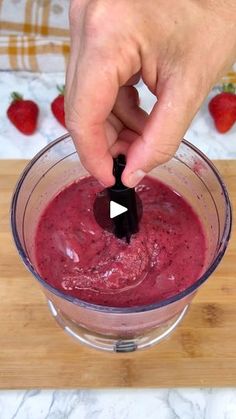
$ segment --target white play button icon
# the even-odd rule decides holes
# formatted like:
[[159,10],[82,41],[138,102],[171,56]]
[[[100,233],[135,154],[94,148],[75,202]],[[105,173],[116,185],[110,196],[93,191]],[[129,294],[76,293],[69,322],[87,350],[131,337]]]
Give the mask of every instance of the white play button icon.
[[[110,233],[114,234],[116,227],[118,230],[120,224],[126,224],[132,220],[132,213],[135,214],[131,205],[130,209],[130,201],[124,200],[119,197],[113,197],[109,195],[107,189],[105,189],[97,194],[93,206],[93,211],[94,217],[98,225],[103,229]],[[136,198],[138,214],[138,220],[140,221],[142,214],[142,203],[137,193],[135,198]]]
[[128,211],[128,208],[125,207],[119,204],[114,201],[111,200],[110,203],[110,217],[111,219],[116,217]]

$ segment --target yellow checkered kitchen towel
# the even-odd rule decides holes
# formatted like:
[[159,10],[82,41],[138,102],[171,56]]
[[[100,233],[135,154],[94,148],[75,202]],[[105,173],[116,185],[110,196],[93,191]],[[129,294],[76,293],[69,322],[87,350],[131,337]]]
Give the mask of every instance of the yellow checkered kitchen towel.
[[70,50],[68,14],[69,4],[69,0],[0,0],[0,70],[22,70],[46,72],[51,72],[64,71]]
[[[70,49],[68,13],[70,0],[0,0],[0,70],[24,70],[46,72],[50,72],[65,71],[67,61]],[[227,83],[231,82],[236,84],[236,67],[223,78],[223,82]]]

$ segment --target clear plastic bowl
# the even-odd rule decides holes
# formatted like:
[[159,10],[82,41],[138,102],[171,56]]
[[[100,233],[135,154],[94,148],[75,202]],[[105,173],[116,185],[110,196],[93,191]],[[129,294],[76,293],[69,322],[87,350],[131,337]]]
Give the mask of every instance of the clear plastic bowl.
[[35,157],[27,166],[20,178],[13,197],[11,209],[11,218],[13,237],[19,253],[24,263],[39,283],[46,297],[50,311],[62,328],[80,342],[95,348],[107,351],[122,352],[128,352],[149,347],[159,342],[173,331],[183,318],[198,288],[202,285],[215,269],[221,260],[227,247],[231,229],[231,207],[226,188],[219,174],[213,164],[196,148],[184,140],[181,144],[177,153],[169,162],[154,169],[150,174],[169,185],[185,198],[191,205],[200,218],[205,230],[207,245],[206,262],[201,277],[191,286],[184,291],[166,300],[153,304],[144,306],[124,308],[106,307],[93,304],[74,298],[51,286],[41,278],[35,268],[34,239],[36,229],[40,214],[50,200],[66,185],[71,183],[87,173],[81,164],[70,135],[64,135],[50,144],[39,153]]

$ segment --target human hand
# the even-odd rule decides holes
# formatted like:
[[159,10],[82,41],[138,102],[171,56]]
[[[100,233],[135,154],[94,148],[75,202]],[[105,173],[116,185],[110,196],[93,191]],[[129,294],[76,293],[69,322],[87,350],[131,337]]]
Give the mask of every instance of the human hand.
[[[114,183],[112,172],[112,156],[122,153],[126,154],[127,162],[122,179],[127,186],[133,187],[154,167],[170,159],[177,149],[192,119],[211,88],[236,58],[236,5],[234,0],[226,0],[219,2],[211,0],[180,0],[176,2],[169,0],[72,0],[70,11],[71,51],[66,80],[66,124],[73,138],[82,162],[89,172],[107,187]],[[139,107],[138,93],[132,85],[138,81],[140,74],[149,89],[159,99],[149,116]]]

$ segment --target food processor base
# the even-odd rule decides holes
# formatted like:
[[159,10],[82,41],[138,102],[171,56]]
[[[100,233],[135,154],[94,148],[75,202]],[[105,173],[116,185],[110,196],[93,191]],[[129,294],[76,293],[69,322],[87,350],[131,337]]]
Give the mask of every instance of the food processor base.
[[189,305],[186,305],[183,310],[174,317],[160,326],[147,331],[145,334],[138,336],[126,338],[121,337],[117,339],[113,336],[99,334],[93,331],[91,331],[79,325],[71,320],[66,316],[48,299],[48,306],[52,315],[65,332],[74,338],[78,342],[93,348],[107,352],[126,353],[149,348],[160,342],[171,334],[183,319],[188,309]]

